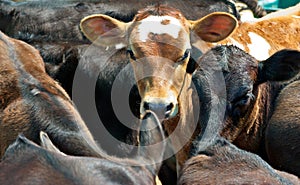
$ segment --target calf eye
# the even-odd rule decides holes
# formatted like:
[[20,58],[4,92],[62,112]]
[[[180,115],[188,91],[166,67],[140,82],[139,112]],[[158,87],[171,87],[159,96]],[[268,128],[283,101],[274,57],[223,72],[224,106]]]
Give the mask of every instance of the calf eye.
[[240,117],[244,117],[248,109],[248,108],[252,101],[253,99],[254,101],[255,97],[252,93],[253,92],[249,92],[245,94],[245,95],[238,98],[233,102],[232,103],[232,107],[233,105],[232,110],[233,116]]
[[136,60],[136,58],[132,50],[128,49],[127,52],[132,60]]

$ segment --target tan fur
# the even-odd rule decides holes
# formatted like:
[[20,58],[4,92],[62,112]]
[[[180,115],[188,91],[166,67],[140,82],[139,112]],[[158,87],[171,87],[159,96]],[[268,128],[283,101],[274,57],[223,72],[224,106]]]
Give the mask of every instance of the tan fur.
[[[28,123],[30,119],[30,115],[29,108],[24,103],[20,92],[19,79],[20,75],[13,64],[14,63],[13,59],[9,57],[9,48],[7,48],[4,42],[0,40],[0,48],[1,46],[0,55],[1,59],[0,70],[0,98],[1,102],[0,107],[0,118],[1,122],[0,127],[0,156],[2,156],[6,148],[14,141],[18,134],[26,132],[29,128],[25,123]],[[10,38],[6,36],[0,32],[2,38],[12,44],[15,48],[17,56],[15,60],[19,60],[22,64],[23,69],[41,82],[47,90],[54,94],[59,95],[67,101],[71,101],[69,97],[65,91],[51,78],[46,74],[43,61],[38,51],[29,45],[21,41]]]
[[[190,33],[192,32],[199,37],[211,42],[221,40],[228,36],[236,27],[237,21],[233,15],[223,12],[216,12],[208,15],[195,21],[187,20],[179,10],[165,5],[159,5],[157,6],[151,6],[141,10],[137,13],[132,22],[124,23],[103,15],[93,15],[83,19],[80,24],[82,32],[93,42],[99,45],[110,46],[118,42],[127,43],[127,49],[131,50],[134,57],[131,61],[137,82],[139,93],[141,97],[141,115],[144,115],[144,102],[156,104],[173,105],[170,115],[167,119],[163,117],[165,128],[169,136],[174,136],[170,139],[175,150],[181,149],[176,155],[178,162],[181,166],[187,158],[192,135],[195,129],[193,110],[190,87],[191,85],[191,75],[186,72],[189,56],[182,60],[180,60],[183,56],[186,50],[190,49],[191,42]],[[145,39],[141,41],[139,26],[144,23],[142,21],[150,16],[154,16],[158,18],[162,16],[170,16],[179,22],[178,37],[176,38],[166,32],[162,34],[158,33],[149,32]],[[167,25],[169,21],[164,20],[160,20],[163,25]],[[116,30],[112,32],[105,32],[108,30]],[[175,114],[178,107],[179,113]]]
[[[263,18],[257,20],[253,22],[241,22],[238,27],[232,35],[226,39],[215,44],[221,44],[225,45],[228,44],[232,44],[237,45],[231,40],[234,39],[238,43],[237,47],[243,46],[243,48],[246,52],[250,52],[248,45],[252,43],[248,34],[250,32],[255,33],[262,37],[268,42],[271,47],[267,54],[270,56],[276,52],[282,49],[287,49],[285,48],[300,50],[300,7],[298,4],[297,8],[297,12],[293,8],[293,12],[290,14],[285,13],[285,15],[281,16],[277,16],[271,17],[267,19]],[[200,42],[196,44],[199,49],[203,52],[207,51],[215,45],[210,43],[204,43]],[[260,48],[259,44],[257,47]]]
[[[0,40],[0,90],[0,158],[6,149],[16,138],[21,133],[38,142],[37,135],[33,132],[42,129],[52,132],[50,135],[57,138],[57,133],[53,136],[54,126],[56,132],[63,132],[67,130],[62,124],[70,124],[70,128],[75,128],[81,131],[75,132],[68,139],[72,140],[72,137],[79,137],[83,140],[73,140],[76,144],[75,149],[69,148],[73,142],[71,141],[65,145],[71,144],[63,149],[70,150],[66,153],[72,154],[74,152],[85,153],[90,156],[101,156],[98,152],[98,147],[70,98],[63,88],[45,72],[45,68],[44,63],[39,53],[36,49],[22,41],[10,38],[0,32],[1,39]],[[39,108],[43,106],[33,104],[33,101],[43,99],[44,107],[48,105],[47,109]],[[28,103],[31,99],[22,97],[28,95],[32,97],[38,95],[36,99],[32,100],[32,104]],[[61,118],[65,118],[64,123],[59,122]],[[59,138],[66,137],[63,133]],[[22,86],[27,89],[21,90]]]
[[[248,35],[249,32],[253,32],[261,36],[270,44],[271,48],[269,51],[269,56],[282,49],[288,48],[291,49],[296,49],[300,50],[300,18],[296,18],[293,16],[284,16],[282,17],[274,18],[266,20],[253,23],[242,23],[236,31],[231,37],[244,46],[246,52],[249,52],[248,44],[251,44],[251,41]],[[225,41],[220,42],[220,44],[232,44],[230,40],[226,39]]]
[[[261,184],[268,184],[277,185],[288,184],[287,181],[299,184],[299,179],[295,176],[282,171],[278,171],[273,169],[269,169],[261,162],[265,162],[261,159],[256,157],[252,154],[246,154],[238,149],[228,149],[225,147],[220,147],[213,150],[208,150],[209,155],[203,154],[199,154],[191,158],[184,164],[179,180],[178,185],[198,185],[202,184],[217,185],[221,184],[226,185]],[[285,182],[280,181],[278,178],[281,178],[285,180]]]

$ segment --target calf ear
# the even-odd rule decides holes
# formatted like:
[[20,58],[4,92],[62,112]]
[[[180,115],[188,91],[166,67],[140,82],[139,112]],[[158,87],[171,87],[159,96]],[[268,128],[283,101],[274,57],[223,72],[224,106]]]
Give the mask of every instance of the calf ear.
[[258,67],[258,82],[263,83],[261,82],[270,81],[283,81],[288,80],[294,77],[299,73],[300,69],[300,52],[296,50],[291,50],[285,49],[277,52],[271,56],[271,57],[264,61],[259,62]]
[[66,154],[65,154],[58,149],[52,142],[48,136],[45,132],[41,131],[40,133],[41,147],[48,150],[53,152],[60,153],[62,155],[66,156]]
[[81,30],[88,39],[98,45],[105,46],[119,46],[123,45],[125,47],[126,45],[125,36],[127,25],[130,23],[125,23],[117,20],[108,16],[100,14],[96,14],[94,15],[88,16],[82,19],[80,23],[80,26]]
[[190,21],[191,25],[192,25],[191,29],[203,40],[209,42],[217,42],[222,40],[229,36],[235,29],[237,26],[238,22],[235,17],[230,14],[223,12],[214,12],[196,21]]

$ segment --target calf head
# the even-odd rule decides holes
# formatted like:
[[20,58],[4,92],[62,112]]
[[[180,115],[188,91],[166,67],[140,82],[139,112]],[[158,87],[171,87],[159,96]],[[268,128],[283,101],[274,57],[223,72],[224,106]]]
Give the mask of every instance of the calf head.
[[227,102],[225,117],[225,128],[223,131],[227,138],[228,139],[234,139],[243,128],[251,126],[247,124],[257,117],[255,117],[259,108],[258,102],[261,97],[259,90],[261,84],[267,81],[286,81],[296,76],[300,70],[300,52],[295,50],[287,50],[287,49],[279,51],[266,60],[264,61],[258,61],[253,57],[242,50],[234,46],[219,46],[214,48],[202,56],[200,60],[200,66],[204,67],[206,62],[208,67],[212,67],[210,63],[216,63],[221,66],[226,86]]
[[174,117],[177,113],[179,109],[179,103],[178,99],[181,93],[184,84],[187,78],[191,78],[191,74],[194,70],[193,64],[189,63],[191,46],[191,33],[206,41],[211,42],[219,41],[225,38],[235,29],[237,22],[235,18],[230,14],[219,12],[215,12],[195,21],[188,20],[176,9],[162,5],[151,6],[139,11],[131,22],[125,23],[108,16],[99,14],[86,17],[81,22],[80,26],[85,36],[96,44],[107,47],[113,46],[119,49],[126,48],[130,57],[130,61],[133,67],[137,85],[141,98],[140,114],[142,118],[147,110],[151,110],[155,112],[161,120]]

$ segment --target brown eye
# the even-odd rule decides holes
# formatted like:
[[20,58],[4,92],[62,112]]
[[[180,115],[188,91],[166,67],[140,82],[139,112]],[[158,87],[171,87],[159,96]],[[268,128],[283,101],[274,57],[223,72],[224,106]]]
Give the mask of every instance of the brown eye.
[[128,49],[127,52],[132,60],[136,60],[136,58],[132,50]]

